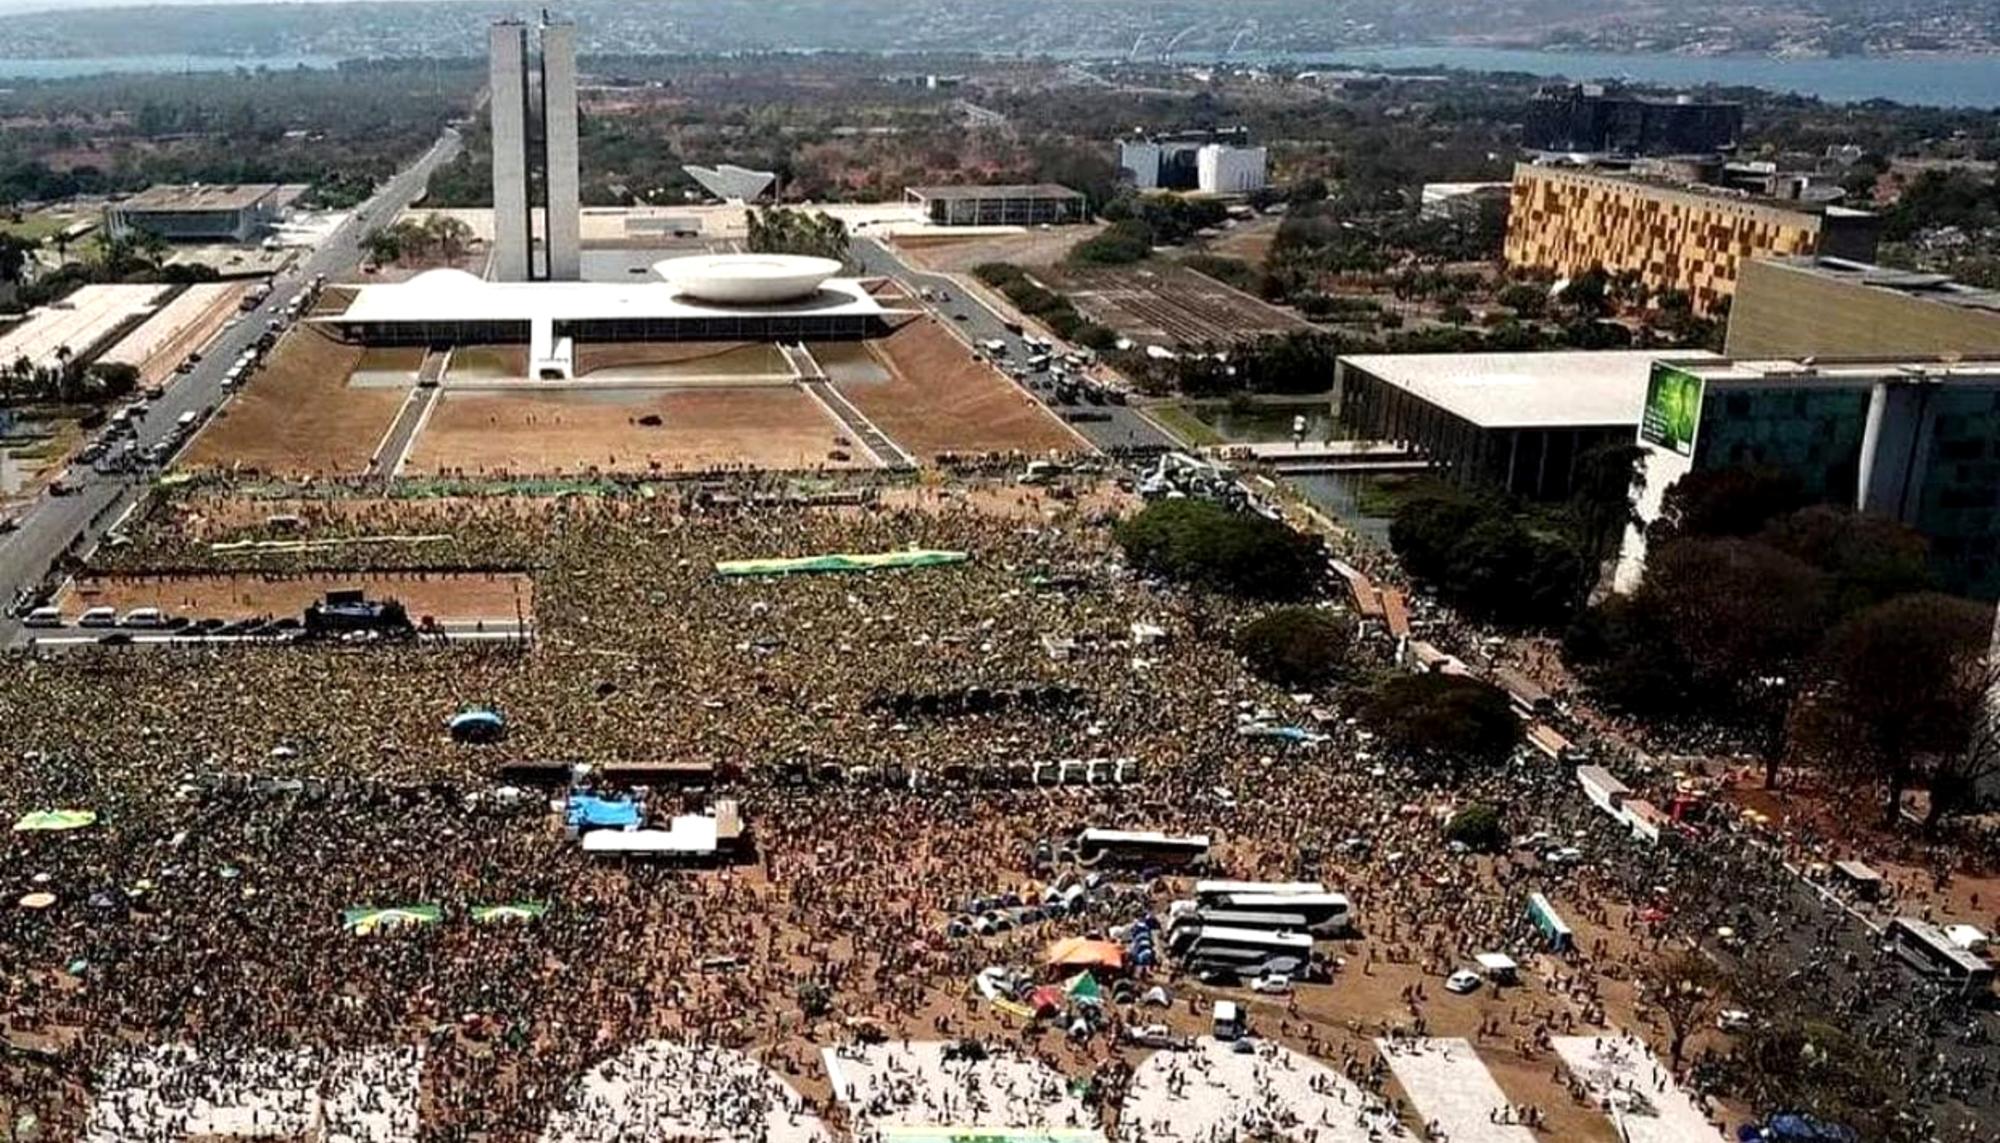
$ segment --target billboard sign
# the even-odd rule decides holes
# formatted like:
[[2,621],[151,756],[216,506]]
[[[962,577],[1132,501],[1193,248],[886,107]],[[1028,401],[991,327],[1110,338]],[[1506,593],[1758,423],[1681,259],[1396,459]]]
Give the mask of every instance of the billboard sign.
[[1655,363],[1652,367],[1639,429],[1639,442],[1672,451],[1681,456],[1691,457],[1700,416],[1704,382],[1695,375],[1662,363]]

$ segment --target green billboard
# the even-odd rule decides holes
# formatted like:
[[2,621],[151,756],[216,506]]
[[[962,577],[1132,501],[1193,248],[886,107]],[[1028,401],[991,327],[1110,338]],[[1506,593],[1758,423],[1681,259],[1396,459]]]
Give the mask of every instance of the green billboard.
[[1683,456],[1691,456],[1700,415],[1704,382],[1697,376],[1664,364],[1656,363],[1652,367],[1639,432],[1640,442],[1669,449]]

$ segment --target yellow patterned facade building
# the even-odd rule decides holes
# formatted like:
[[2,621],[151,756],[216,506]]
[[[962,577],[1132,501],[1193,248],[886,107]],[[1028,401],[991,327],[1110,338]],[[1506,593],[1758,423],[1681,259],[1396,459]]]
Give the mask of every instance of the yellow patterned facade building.
[[1514,171],[1504,255],[1510,265],[1572,276],[1599,265],[1609,272],[1635,271],[1651,293],[1677,289],[1689,295],[1696,313],[1708,315],[1734,293],[1740,267],[1750,258],[1821,254],[1866,261],[1873,260],[1880,220],[1870,213],[1833,206],[1749,197],[1589,170],[1518,164]]

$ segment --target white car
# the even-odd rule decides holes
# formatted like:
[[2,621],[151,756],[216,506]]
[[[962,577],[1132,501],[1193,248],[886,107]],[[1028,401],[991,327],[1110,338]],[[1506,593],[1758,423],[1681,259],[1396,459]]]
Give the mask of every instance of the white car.
[[1253,992],[1276,995],[1290,994],[1293,990],[1293,982],[1290,975],[1278,973],[1273,973],[1254,979],[1249,986]]
[[1451,974],[1447,979],[1444,986],[1447,992],[1459,995],[1471,994],[1481,986],[1482,979],[1477,973],[1467,970],[1460,970]]
[[1752,1017],[1748,1011],[1740,1009],[1727,1009],[1718,1014],[1716,1022],[1719,1030],[1730,1033],[1740,1032],[1748,1029],[1752,1023]]

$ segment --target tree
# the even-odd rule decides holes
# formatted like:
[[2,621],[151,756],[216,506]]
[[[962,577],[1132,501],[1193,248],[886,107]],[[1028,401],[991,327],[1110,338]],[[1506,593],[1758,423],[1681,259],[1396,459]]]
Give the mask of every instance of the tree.
[[1724,974],[1709,957],[1696,950],[1678,950],[1654,959],[1641,969],[1638,981],[1643,1001],[1659,1012],[1668,1026],[1669,1071],[1679,1072],[1687,1041],[1693,1033],[1713,1021],[1723,1002],[1722,989]]
[[1602,266],[1595,265],[1574,276],[1560,290],[1558,295],[1562,303],[1577,315],[1587,318],[1603,317],[1610,312],[1610,298],[1611,278]]
[[1312,689],[1336,680],[1348,670],[1352,638],[1352,626],[1327,612],[1309,607],[1278,608],[1243,626],[1236,634],[1235,649],[1258,677],[1287,689]]
[[34,249],[34,244],[9,233],[0,233],[0,283],[20,281],[28,258]]
[[1135,219],[1128,219],[1111,224],[1109,228],[1076,245],[1069,254],[1069,260],[1077,264],[1096,265],[1128,264],[1143,261],[1151,256],[1154,240],[1152,232],[1145,223]]
[[1400,503],[1390,528],[1391,546],[1410,574],[1434,587],[1444,598],[1476,618],[1519,624],[1562,622],[1572,614],[1588,583],[1594,561],[1587,558],[1568,535],[1502,497],[1436,484]]
[[1504,762],[1520,742],[1523,730],[1506,694],[1497,687],[1461,674],[1395,674],[1378,685],[1360,711],[1361,718],[1373,729],[1388,750],[1457,773]]
[[1807,729],[1805,751],[1834,767],[1855,770],[1859,780],[1882,783],[1886,790],[1885,823],[1896,825],[1903,793],[1921,776],[1921,759],[1959,755],[1971,746],[1987,683],[1986,653],[1993,624],[1992,610],[1965,599],[1923,592],[1902,596],[1853,614],[1832,630],[1818,659],[1822,683],[1804,700],[1812,715],[1800,721]]
[[1445,835],[1448,840],[1459,842],[1477,852],[1491,853],[1498,852],[1505,847],[1506,835],[1500,812],[1496,807],[1483,803],[1473,803],[1456,812],[1446,826]]
[[1324,577],[1321,541],[1261,516],[1231,510],[1203,499],[1158,500],[1116,526],[1115,536],[1131,565],[1140,570],[1199,588],[1251,598],[1282,600],[1306,598],[1318,591]]
[[88,374],[99,388],[101,397],[109,399],[121,397],[131,392],[137,387],[140,377],[138,368],[125,362],[97,362],[89,367]]
[[1660,513],[1647,530],[1648,546],[1661,546],[1679,537],[1751,536],[1759,533],[1772,519],[1796,511],[1806,503],[1803,487],[1795,476],[1777,469],[1741,466],[1692,471],[1665,489]]
[[1834,603],[1840,614],[1850,613],[1903,594],[1926,591],[1935,585],[1928,561],[1928,543],[1920,532],[1891,518],[1849,511],[1835,506],[1813,505],[1770,521],[1759,537],[1765,542],[1828,572],[1833,578]]
[[1785,719],[1807,658],[1817,646],[1828,615],[1828,583],[1823,573],[1798,559],[1762,544],[1738,539],[1686,539],[1654,551],[1634,601],[1653,631],[1663,633],[1691,676],[1694,693],[1713,698],[1750,729],[1765,760],[1767,785],[1775,785],[1782,754]]
[[848,236],[844,222],[822,211],[814,212],[777,207],[763,207],[748,212],[748,232],[746,247],[753,253],[802,255],[846,262],[848,254]]

